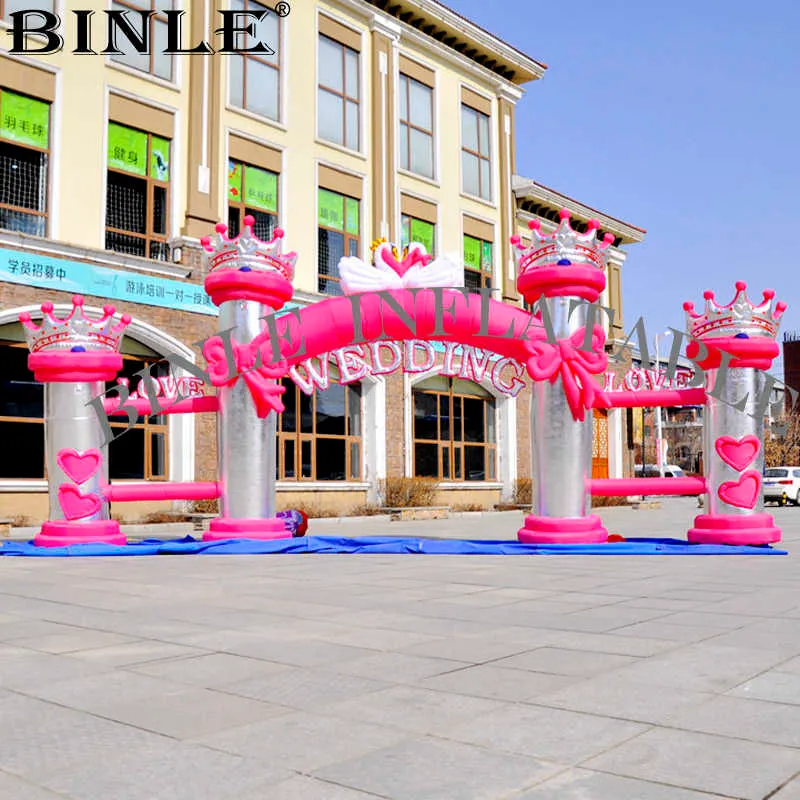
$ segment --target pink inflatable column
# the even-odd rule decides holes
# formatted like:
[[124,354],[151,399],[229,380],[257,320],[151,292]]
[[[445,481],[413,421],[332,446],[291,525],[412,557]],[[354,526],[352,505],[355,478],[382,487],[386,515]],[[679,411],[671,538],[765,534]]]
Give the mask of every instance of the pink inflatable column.
[[53,316],[53,303],[42,303],[43,320],[40,326],[35,324],[28,313],[20,314],[30,351],[28,363],[37,381],[44,383],[44,414],[46,461],[49,491],[49,518],[33,541],[40,546],[60,546],[92,542],[124,544],[126,540],[117,522],[110,519],[109,504],[103,493],[108,475],[104,428],[92,401],[104,393],[106,382],[114,380],[122,366],[122,358],[118,351],[124,330],[132,319],[126,314],[116,323],[114,306],[104,306],[102,319],[92,320],[85,316],[83,309],[84,297],[74,296],[72,313],[60,319]]
[[[218,388],[217,436],[221,515],[212,522],[203,539],[255,538],[266,539],[291,537],[283,520],[276,516],[277,413],[283,410],[277,379],[286,368],[258,364],[258,354],[252,344],[265,328],[265,318],[281,308],[294,295],[291,281],[297,254],[282,254],[282,232],[279,228],[270,242],[264,242],[253,236],[254,217],[245,215],[242,234],[234,240],[226,237],[227,226],[217,225],[217,240],[213,246],[209,237],[202,241],[208,257],[210,271],[205,281],[206,290],[220,310],[219,332],[231,331],[229,344],[218,336],[206,343],[205,352],[212,381]],[[231,355],[235,358],[235,369],[228,363]],[[268,362],[271,347],[263,348]]]
[[591,221],[584,235],[571,228],[568,210],[561,210],[561,224],[554,234],[542,235],[538,220],[531,221],[532,243],[528,249],[520,249],[518,237],[514,237],[518,259],[518,288],[528,303],[540,302],[551,322],[550,339],[554,335],[557,342],[535,344],[527,367],[534,381],[531,405],[531,429],[533,509],[518,534],[520,541],[532,543],[586,543],[607,541],[608,535],[599,516],[590,514],[591,501],[590,492],[593,415],[591,404],[594,391],[600,388],[593,376],[606,370],[603,329],[597,325],[586,349],[587,302],[596,302],[605,285],[604,267],[607,249],[613,237],[608,233],[601,244],[596,241],[597,221]]
[[[706,503],[707,513],[696,517],[688,536],[689,542],[752,545],[757,545],[780,541],[781,533],[770,514],[764,513],[762,490],[764,427],[765,408],[759,408],[766,388],[766,373],[780,349],[776,341],[780,317],[787,306],[783,302],[774,303],[774,291],[764,291],[762,303],[755,306],[745,295],[746,284],[738,281],[734,300],[723,307],[715,302],[713,292],[705,292],[706,306],[704,314],[695,314],[693,304],[686,302],[688,332],[696,339],[687,346],[687,353],[705,373],[706,404],[704,422],[704,468],[707,487]],[[706,347],[707,353],[701,353],[699,343]],[[730,363],[722,364],[723,352]]]

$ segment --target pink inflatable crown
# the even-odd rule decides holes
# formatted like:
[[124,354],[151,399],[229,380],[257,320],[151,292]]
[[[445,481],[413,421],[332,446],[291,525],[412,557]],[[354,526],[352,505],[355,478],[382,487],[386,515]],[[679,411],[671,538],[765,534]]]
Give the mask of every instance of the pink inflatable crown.
[[590,266],[603,270],[610,246],[614,239],[613,233],[606,233],[601,243],[597,241],[597,233],[600,223],[593,219],[587,223],[588,231],[584,235],[574,230],[570,223],[570,212],[564,208],[560,212],[561,223],[553,234],[542,234],[540,220],[531,220],[528,225],[532,232],[532,241],[528,248],[522,247],[520,237],[514,236],[511,240],[516,247],[516,253],[520,275],[526,270],[555,265],[567,267],[575,265]]
[[764,290],[762,302],[757,305],[748,299],[746,292],[747,284],[740,281],[735,284],[737,292],[732,301],[726,305],[719,305],[715,300],[714,291],[704,291],[705,310],[702,314],[694,312],[694,304],[690,302],[683,303],[687,319],[688,331],[695,339],[733,337],[744,335],[748,338],[755,337],[776,339],[780,318],[787,307],[783,301],[774,302],[775,293],[772,289]]
[[117,309],[111,305],[104,306],[101,319],[92,319],[86,316],[83,308],[84,298],[79,295],[72,297],[73,309],[65,318],[58,318],[53,315],[54,305],[47,301],[40,306],[44,316],[41,325],[35,324],[28,312],[21,313],[19,319],[25,329],[25,336],[31,353],[59,351],[86,352],[118,352],[125,328],[131,323],[131,317],[124,313],[116,323],[113,318]]
[[242,231],[237,238],[226,237],[227,227],[223,222],[216,225],[217,241],[212,244],[211,237],[201,237],[201,244],[207,252],[210,272],[222,269],[229,270],[268,272],[278,273],[288,281],[292,280],[297,253],[283,254],[282,249],[283,230],[278,228],[269,242],[262,241],[253,235],[254,218],[249,215],[244,217]]

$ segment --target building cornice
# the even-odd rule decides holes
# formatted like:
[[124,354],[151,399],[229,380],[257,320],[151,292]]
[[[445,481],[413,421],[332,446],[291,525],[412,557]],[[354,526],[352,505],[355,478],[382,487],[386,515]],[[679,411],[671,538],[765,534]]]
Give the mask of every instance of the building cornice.
[[[622,240],[623,244],[639,243],[645,239],[646,231],[592,208],[556,191],[530,180],[514,176],[512,184],[512,190],[518,201],[528,200],[544,204],[556,210],[566,208],[579,219],[586,222],[591,219],[597,219],[600,223],[602,230],[610,232]],[[542,219],[542,217],[528,211],[517,209],[518,218],[526,222],[533,218]]]
[[391,18],[384,15],[375,13],[372,17],[370,24],[370,29],[374,32],[382,35],[391,40],[396,41],[400,39],[402,30],[400,25]]

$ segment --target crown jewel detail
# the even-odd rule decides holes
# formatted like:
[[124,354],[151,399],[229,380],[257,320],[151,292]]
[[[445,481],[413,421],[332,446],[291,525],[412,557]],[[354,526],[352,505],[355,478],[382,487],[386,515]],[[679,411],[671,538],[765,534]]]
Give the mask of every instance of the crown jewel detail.
[[522,246],[520,236],[511,237],[511,241],[515,248],[519,275],[527,270],[552,265],[567,267],[577,265],[585,265],[604,270],[609,249],[614,239],[613,233],[606,233],[601,243],[597,241],[597,233],[600,223],[593,219],[587,223],[588,231],[585,235],[574,230],[570,223],[570,212],[563,208],[559,213],[561,221],[555,232],[550,234],[541,234],[541,222],[536,219],[529,221],[532,239],[529,247]]
[[699,339],[729,337],[745,334],[749,337],[777,338],[780,318],[788,305],[782,301],[774,302],[775,292],[769,289],[763,291],[763,298],[760,304],[754,304],[746,295],[747,284],[740,281],[735,284],[737,291],[732,301],[726,305],[721,305],[716,302],[714,292],[709,290],[704,292],[705,306],[704,313],[696,313],[692,302],[684,302],[688,331],[694,337]]
[[250,270],[264,272],[276,272],[289,281],[293,279],[294,267],[298,256],[296,252],[282,253],[284,231],[277,227],[270,242],[261,240],[253,234],[254,216],[248,215],[243,218],[243,227],[239,237],[227,238],[227,226],[223,223],[217,224],[215,228],[217,235],[216,241],[212,243],[212,237],[202,237],[200,242],[206,252],[210,272],[222,269],[229,270]]
[[33,322],[30,314],[26,312],[20,314],[19,318],[25,330],[25,335],[30,352],[35,353],[42,351],[103,352],[118,352],[124,331],[131,322],[131,316],[124,313],[117,322],[113,318],[117,309],[111,305],[103,306],[103,316],[98,319],[92,319],[86,316],[84,309],[84,298],[78,294],[72,298],[73,307],[66,317],[60,318],[53,315],[54,305],[50,302],[46,302],[41,305],[43,316],[40,326]]

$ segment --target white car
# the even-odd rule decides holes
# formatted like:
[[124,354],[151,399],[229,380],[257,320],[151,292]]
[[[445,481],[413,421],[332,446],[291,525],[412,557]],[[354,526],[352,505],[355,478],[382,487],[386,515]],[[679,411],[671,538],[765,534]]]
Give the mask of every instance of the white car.
[[[635,467],[635,477],[660,477],[660,471],[658,466],[653,466],[648,464],[643,476],[642,465],[638,464]],[[664,478],[679,478],[686,477],[686,473],[677,465],[667,463],[664,467]]]
[[780,466],[780,467],[765,468],[763,482],[763,496],[765,502],[774,502],[784,506],[788,501],[795,505],[800,505],[800,467]]

